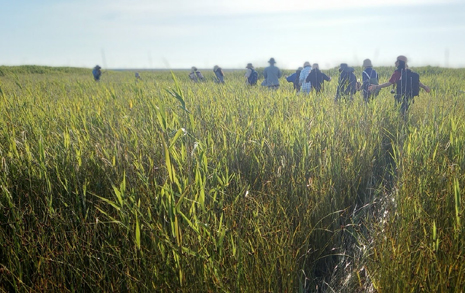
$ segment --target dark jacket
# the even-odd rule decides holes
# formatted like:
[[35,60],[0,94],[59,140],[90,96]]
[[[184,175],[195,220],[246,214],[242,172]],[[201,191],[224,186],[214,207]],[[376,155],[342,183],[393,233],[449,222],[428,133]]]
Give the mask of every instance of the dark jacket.
[[217,83],[224,83],[224,75],[222,69],[218,67],[216,70],[214,70],[215,75],[217,79],[216,80]]
[[376,71],[371,67],[367,67],[362,73],[362,87],[363,97],[365,101],[368,101],[372,96],[376,96],[379,94],[379,90],[375,92],[371,92],[368,90],[369,86],[374,85],[378,85],[379,83],[379,77]]
[[356,81],[357,83],[356,77],[354,73],[354,69],[351,67],[347,67],[342,71],[340,76],[339,79],[339,86],[341,90],[341,93],[347,95],[355,94],[357,89],[356,88]]
[[313,88],[314,88],[317,93],[320,92],[323,87],[324,80],[325,81],[330,81],[330,79],[326,74],[322,73],[319,69],[315,68],[313,69],[312,69],[306,79],[306,82],[310,82],[312,87]]

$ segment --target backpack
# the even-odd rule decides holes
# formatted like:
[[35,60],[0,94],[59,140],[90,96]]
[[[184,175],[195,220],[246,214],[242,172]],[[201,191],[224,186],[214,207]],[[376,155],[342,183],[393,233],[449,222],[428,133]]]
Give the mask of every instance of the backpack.
[[248,83],[251,85],[256,85],[258,80],[258,72],[253,69],[250,70],[252,71],[249,77],[248,78]]
[[[371,71],[370,75],[365,71],[363,71],[363,75],[364,74],[369,78],[364,82],[363,87],[366,91],[370,85],[379,85],[379,81],[378,80],[377,75],[374,77],[372,77],[373,73],[373,71]],[[378,89],[372,92],[374,95],[378,95],[380,89]]]
[[197,71],[195,72],[197,77],[200,81],[204,81],[204,77],[200,71]]
[[379,84],[378,80],[376,76],[375,77],[371,77],[372,73],[373,75],[373,70],[370,75],[365,71],[363,71],[363,75],[364,73],[368,78],[369,79],[365,82],[369,84],[367,85],[377,85]]
[[189,73],[189,77],[192,81],[197,82],[197,77],[195,73],[194,72],[190,72],[192,73]]
[[408,70],[402,70],[401,73],[401,77],[396,86],[397,88],[397,95],[399,98],[403,96],[409,99],[419,95],[420,86],[419,85],[419,74],[410,70],[411,69],[406,69]]

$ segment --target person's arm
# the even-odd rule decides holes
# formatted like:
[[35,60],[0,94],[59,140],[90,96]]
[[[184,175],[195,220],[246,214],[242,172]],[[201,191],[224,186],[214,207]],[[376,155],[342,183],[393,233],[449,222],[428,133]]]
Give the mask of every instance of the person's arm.
[[392,85],[395,85],[397,81],[399,81],[401,77],[401,72],[398,70],[396,70],[392,75],[388,82],[378,85],[372,85],[368,87],[369,92],[371,92],[382,89],[383,88],[388,87]]
[[285,77],[288,82],[294,82],[294,81],[296,77],[296,73],[294,73],[290,75]]
[[244,76],[245,78],[245,82],[248,83],[248,79],[250,76],[252,72],[253,71],[249,68],[247,68],[247,70]]
[[381,89],[387,87],[388,87],[393,84],[391,83],[388,81],[388,82],[378,85],[376,85],[376,89]]
[[420,82],[419,81],[419,86],[422,88],[428,93],[430,92],[430,88],[422,83]]
[[368,91],[370,92],[377,91],[383,88],[388,87],[391,85],[392,85],[392,83],[388,81],[389,82],[383,83],[385,84],[375,85],[371,85],[368,87]]
[[327,81],[331,81],[331,77],[327,76],[326,74],[322,73],[323,79],[323,80]]

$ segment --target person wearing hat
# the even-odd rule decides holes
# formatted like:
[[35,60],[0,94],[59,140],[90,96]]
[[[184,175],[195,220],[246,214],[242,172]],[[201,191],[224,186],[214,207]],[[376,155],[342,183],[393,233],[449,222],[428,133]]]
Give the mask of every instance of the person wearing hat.
[[98,65],[97,65],[93,68],[92,73],[95,81],[99,81],[102,73],[101,71],[101,67]]
[[362,90],[363,98],[365,102],[368,102],[369,100],[372,96],[376,96],[379,94],[379,90],[375,92],[370,92],[368,89],[370,85],[378,85],[379,83],[379,77],[377,73],[373,68],[372,63],[370,59],[364,59],[362,67],[365,69],[362,73]]
[[336,94],[335,101],[337,101],[342,98],[349,98],[349,100],[353,100],[353,96],[357,90],[357,82],[356,77],[354,73],[354,68],[350,67],[345,63],[341,63],[339,69],[340,75],[338,81],[338,85]]
[[408,68],[407,63],[407,57],[400,55],[396,58],[395,65],[396,69],[392,75],[388,82],[379,85],[375,85],[369,86],[368,90],[371,92],[374,92],[383,88],[388,87],[392,85],[396,87],[396,96],[395,94],[396,103],[401,103],[401,111],[403,115],[408,109],[413,98],[410,93],[405,92],[406,82],[402,85],[403,77],[410,75],[414,76],[415,74],[418,78],[418,83],[419,87],[424,89],[428,93],[430,92],[430,88],[419,81],[418,74],[414,73]]
[[297,93],[298,92],[300,91],[300,87],[299,80],[300,74],[303,68],[304,67],[297,67],[299,68],[295,72],[290,75],[285,77],[287,81],[293,83],[293,86]]
[[303,66],[305,66],[304,67],[300,74],[299,79],[299,84],[301,85],[301,89],[300,92],[307,93],[307,94],[310,92],[311,88],[311,83],[306,81],[306,79],[312,68],[310,64],[310,62],[306,61]]
[[310,82],[312,89],[314,89],[317,94],[323,89],[323,85],[324,81],[331,81],[331,77],[330,77],[323,73],[319,70],[319,66],[316,62],[312,65],[312,69],[306,79],[306,82]]
[[271,65],[267,67],[266,67],[263,72],[265,80],[262,82],[262,86],[266,86],[271,89],[278,89],[280,84],[279,83],[279,78],[281,78],[282,74],[281,70],[277,67],[275,66],[276,62],[274,58],[269,58],[271,59],[267,62]]
[[200,82],[205,80],[205,79],[201,72],[194,66],[191,69],[191,73],[189,74],[189,78],[194,82]]
[[224,74],[221,68],[217,65],[215,65],[213,69],[213,71],[215,74],[216,78],[215,82],[218,83],[224,83]]
[[258,75],[257,71],[255,71],[253,66],[252,63],[248,63],[246,67],[247,70],[244,76],[246,84],[251,85],[257,85]]

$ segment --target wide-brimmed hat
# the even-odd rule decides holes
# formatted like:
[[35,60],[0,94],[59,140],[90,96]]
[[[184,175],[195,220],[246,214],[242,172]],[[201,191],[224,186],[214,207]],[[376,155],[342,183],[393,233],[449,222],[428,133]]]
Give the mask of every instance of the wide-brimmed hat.
[[397,61],[403,61],[403,62],[407,63],[407,57],[403,56],[404,55],[400,55],[397,57]]
[[361,66],[366,67],[373,67],[372,64],[371,60],[370,59],[366,59],[363,61],[363,65]]
[[252,64],[253,63],[248,63],[246,67],[246,68],[251,69],[253,69],[254,68]]
[[339,72],[343,71],[344,69],[348,67],[349,66],[345,63],[341,63],[339,68]]
[[319,64],[318,63],[314,63],[312,66],[313,69],[319,69]]
[[305,62],[304,63],[304,67],[312,66],[309,64],[311,63],[307,61]]
[[353,72],[356,70],[352,67],[347,67],[343,70],[346,72]]
[[269,58],[271,59],[267,62],[271,64],[275,64],[276,62],[274,58]]

